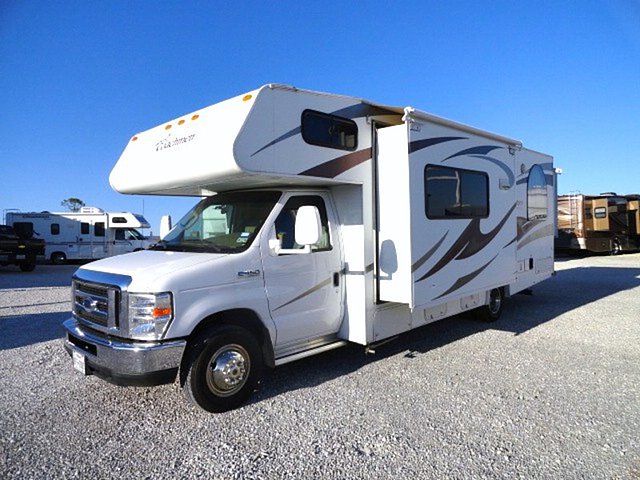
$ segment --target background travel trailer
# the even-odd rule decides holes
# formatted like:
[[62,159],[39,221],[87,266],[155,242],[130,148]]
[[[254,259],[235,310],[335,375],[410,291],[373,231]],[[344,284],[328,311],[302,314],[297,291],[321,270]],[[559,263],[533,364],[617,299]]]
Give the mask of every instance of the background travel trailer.
[[597,253],[607,253],[616,254],[640,249],[640,195],[628,195],[624,196],[611,193],[598,195],[571,194],[559,196],[557,205],[558,211],[558,236],[556,240],[556,249],[566,251],[585,251]]
[[[279,85],[270,85],[184,116],[133,136],[110,175],[111,186],[120,193],[205,196],[152,250],[84,265],[74,276],[73,318],[64,323],[68,331],[66,345],[80,371],[94,371],[116,382],[174,380],[179,368],[187,396],[206,410],[217,411],[235,407],[253,391],[263,365],[275,366],[352,342],[370,347],[395,335],[463,311],[478,309],[484,320],[496,320],[501,313],[504,299],[553,275],[554,196],[555,176],[552,157],[523,148],[520,142],[415,110],[379,105],[358,98],[312,92]],[[130,306],[143,301],[159,318],[141,317]],[[126,304],[130,319],[115,315]],[[104,311],[86,312],[94,300]]]
[[140,250],[148,247],[150,243],[137,229],[150,227],[149,223],[140,215],[128,212],[106,212],[96,207],[82,207],[79,212],[11,212],[6,214],[7,224],[12,225],[18,232],[33,233],[34,237],[46,240],[45,257],[55,263],[62,263],[68,260],[91,260]]

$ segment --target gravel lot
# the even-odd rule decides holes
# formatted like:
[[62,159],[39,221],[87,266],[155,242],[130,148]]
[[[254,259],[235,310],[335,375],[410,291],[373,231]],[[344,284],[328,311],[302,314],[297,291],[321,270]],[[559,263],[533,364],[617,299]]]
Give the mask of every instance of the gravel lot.
[[562,259],[556,263],[557,276],[534,288],[534,295],[510,298],[500,322],[486,326],[463,315],[424,327],[378,349],[375,355],[364,355],[362,347],[351,346],[275,369],[250,404],[230,413],[211,415],[188,405],[176,385],[151,388],[123,388],[77,374],[61,345],[61,323],[68,317],[70,278],[76,267],[39,265],[34,273],[23,273],[10,266],[0,270],[0,478],[294,478],[640,478],[640,254],[618,256]]

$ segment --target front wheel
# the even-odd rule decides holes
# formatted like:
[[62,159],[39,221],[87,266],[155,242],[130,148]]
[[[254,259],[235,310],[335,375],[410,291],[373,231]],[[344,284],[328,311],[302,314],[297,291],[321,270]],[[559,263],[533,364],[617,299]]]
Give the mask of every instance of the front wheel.
[[253,335],[244,328],[228,325],[219,325],[206,330],[195,338],[185,360],[183,367],[185,374],[183,386],[187,398],[194,404],[210,412],[222,412],[236,408],[247,400],[261,379],[263,367],[261,351],[259,344]]
[[479,320],[486,322],[494,322],[498,320],[503,310],[504,304],[504,294],[502,288],[494,288],[489,293],[489,303],[481,307],[476,310],[476,315]]
[[19,265],[20,270],[24,272],[30,272],[34,270],[36,266],[36,261],[34,260],[29,260],[29,261],[21,263]]

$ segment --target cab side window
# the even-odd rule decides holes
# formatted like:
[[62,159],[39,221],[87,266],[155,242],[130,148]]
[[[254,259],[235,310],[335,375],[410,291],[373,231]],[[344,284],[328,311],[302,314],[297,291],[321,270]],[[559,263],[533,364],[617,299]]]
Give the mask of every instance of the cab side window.
[[284,249],[300,249],[305,248],[295,242],[295,221],[298,209],[302,206],[314,206],[318,208],[320,215],[322,231],[320,240],[315,244],[311,246],[312,251],[326,251],[332,249],[330,238],[327,213],[324,201],[320,196],[297,196],[289,199],[280,213],[275,222],[276,235],[281,241],[281,247]]

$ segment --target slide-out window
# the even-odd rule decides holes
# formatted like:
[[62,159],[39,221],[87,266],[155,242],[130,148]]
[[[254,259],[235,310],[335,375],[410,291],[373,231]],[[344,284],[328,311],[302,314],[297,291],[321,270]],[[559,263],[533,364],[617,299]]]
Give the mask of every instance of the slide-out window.
[[484,218],[489,215],[489,188],[488,175],[482,172],[432,165],[427,165],[424,172],[425,194],[425,206],[426,216],[430,219],[445,219]]
[[83,222],[81,224],[81,234],[86,235],[88,235],[90,232],[90,227],[89,223]]
[[50,226],[50,230],[52,235],[59,235],[60,233],[60,225],[57,223],[52,223]]
[[352,151],[357,148],[357,138],[358,128],[356,123],[349,119],[333,115],[311,110],[306,110],[302,113],[301,122],[301,131],[304,142],[314,145],[344,150]]

